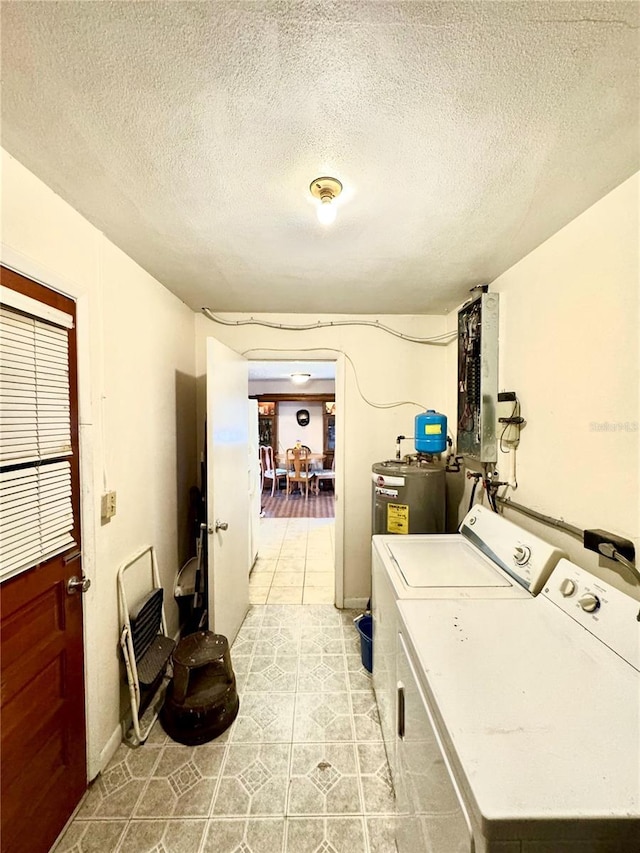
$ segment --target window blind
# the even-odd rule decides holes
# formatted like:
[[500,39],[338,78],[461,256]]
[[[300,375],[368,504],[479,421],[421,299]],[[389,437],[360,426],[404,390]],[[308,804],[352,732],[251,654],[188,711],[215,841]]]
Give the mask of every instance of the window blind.
[[72,455],[68,336],[68,329],[2,306],[0,310],[0,580],[34,566],[74,545],[71,470],[68,458]]

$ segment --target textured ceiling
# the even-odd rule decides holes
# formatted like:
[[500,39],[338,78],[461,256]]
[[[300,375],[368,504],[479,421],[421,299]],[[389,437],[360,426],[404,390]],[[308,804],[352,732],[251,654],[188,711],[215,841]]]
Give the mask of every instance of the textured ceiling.
[[[639,168],[639,4],[627,2],[285,2],[6,2],[2,4],[2,145],[196,311],[204,304],[219,312],[439,313],[460,302],[471,285],[490,281]],[[333,174],[345,184],[335,225],[327,229],[318,224],[308,187],[313,177]]]

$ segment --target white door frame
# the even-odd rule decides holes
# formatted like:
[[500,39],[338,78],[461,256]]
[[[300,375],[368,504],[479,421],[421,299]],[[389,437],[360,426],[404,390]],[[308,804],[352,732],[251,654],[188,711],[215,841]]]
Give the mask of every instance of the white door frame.
[[345,404],[345,370],[346,360],[344,354],[331,350],[315,349],[311,358],[308,350],[278,350],[276,357],[273,350],[256,348],[242,353],[250,361],[301,361],[308,362],[313,361],[332,362],[336,364],[335,388],[336,416],[335,483],[335,551],[334,555],[335,573],[335,588],[334,599],[336,607],[342,609],[344,605],[344,495],[345,473],[345,428],[344,424]]

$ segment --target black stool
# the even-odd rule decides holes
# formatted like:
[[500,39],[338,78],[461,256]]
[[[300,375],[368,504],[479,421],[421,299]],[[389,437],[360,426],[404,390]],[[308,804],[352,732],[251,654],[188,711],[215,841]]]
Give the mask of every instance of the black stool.
[[179,642],[173,653],[173,677],[168,687],[161,715],[162,726],[173,740],[188,745],[198,745],[214,739],[224,732],[236,718],[239,706],[235,675],[232,668],[228,642],[226,637],[207,631],[200,631],[186,637]]

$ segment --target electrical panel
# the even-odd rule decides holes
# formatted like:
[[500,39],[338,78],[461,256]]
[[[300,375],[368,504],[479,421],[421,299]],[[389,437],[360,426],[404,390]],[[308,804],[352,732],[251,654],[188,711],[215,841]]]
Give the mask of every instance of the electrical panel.
[[495,463],[497,459],[496,424],[496,411],[498,388],[498,335],[499,295],[491,293],[483,293],[458,310],[458,360],[457,453],[482,462]]

